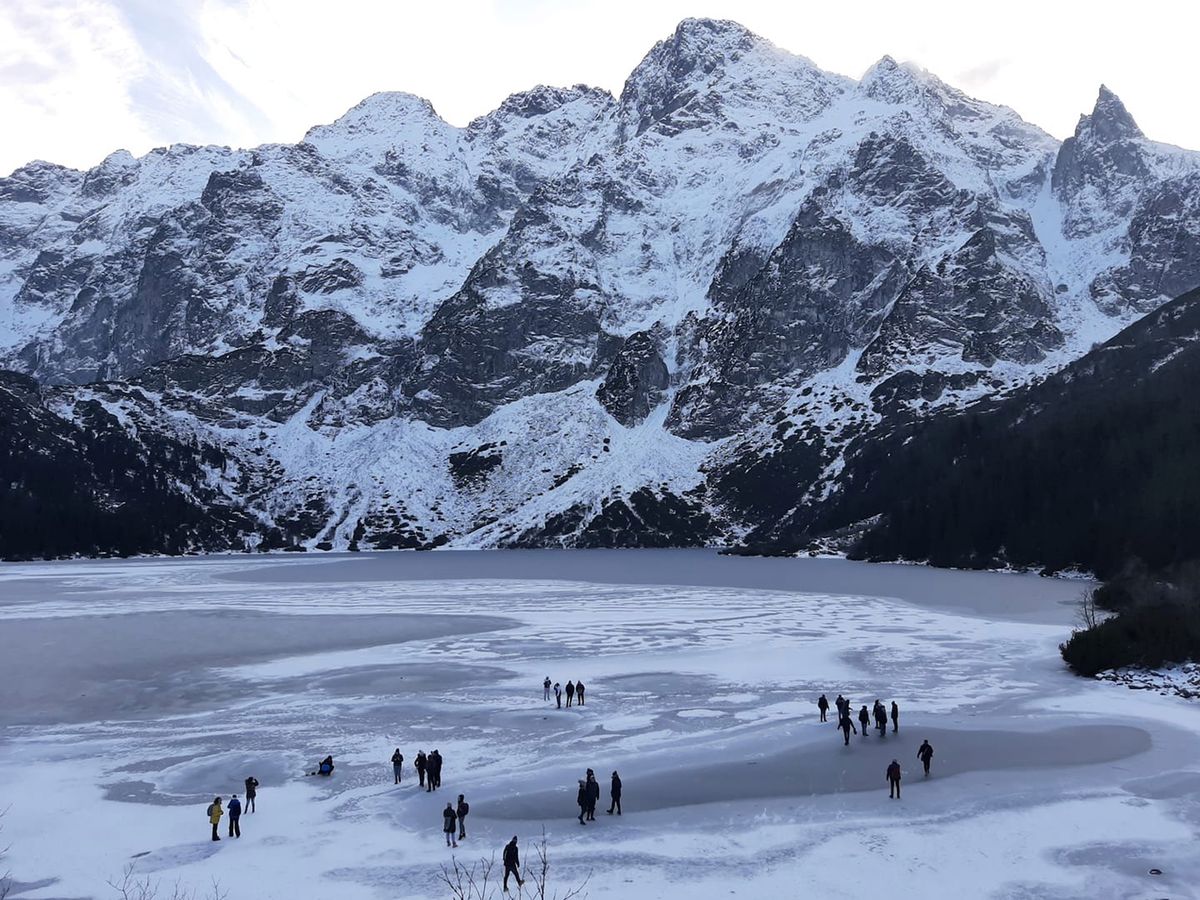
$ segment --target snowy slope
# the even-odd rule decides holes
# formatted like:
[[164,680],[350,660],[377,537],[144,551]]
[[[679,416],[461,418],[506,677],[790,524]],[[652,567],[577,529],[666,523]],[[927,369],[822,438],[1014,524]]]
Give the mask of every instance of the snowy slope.
[[1071,139],[1061,144],[1008,109],[973,99],[919,68],[884,57],[857,81],[831,74],[729,21],[685,20],[634,69],[618,98],[588,86],[532,88],[462,129],[446,124],[426,100],[399,92],[374,95],[296,144],[242,150],[173,146],[136,159],[120,151],[86,174],[35,162],[0,180],[0,364],[58,386],[52,408],[72,422],[83,399],[100,402],[141,431],[222,445],[227,458],[222,490],[283,543],[310,547],[717,542],[736,537],[772,516],[771,481],[794,480],[809,503],[836,491],[842,448],[855,434],[903,416],[1008,392],[1058,369],[1166,300],[1200,284],[1200,154],[1152,142],[1106,87]]

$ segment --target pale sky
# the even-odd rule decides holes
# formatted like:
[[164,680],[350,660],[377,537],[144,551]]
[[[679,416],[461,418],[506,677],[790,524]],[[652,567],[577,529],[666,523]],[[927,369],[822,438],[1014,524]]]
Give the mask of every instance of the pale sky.
[[825,69],[857,78],[883,54],[916,63],[972,95],[1009,106],[1059,138],[1071,134],[1079,115],[1090,110],[1101,82],[1119,94],[1148,137],[1200,150],[1200,74],[1194,57],[1200,5],[1196,0],[1140,0],[1120,3],[1065,0],[907,0],[465,0],[0,0],[0,175],[36,158],[87,169],[120,147],[139,155],[154,147],[181,142],[245,146],[300,139],[309,126],[333,120],[364,97],[380,90],[403,90],[429,98],[443,118],[459,126],[495,107],[508,94],[539,84],[592,84],[618,94],[627,75],[656,41],[668,36],[682,17],[701,16],[735,19],[785,49],[807,56]]

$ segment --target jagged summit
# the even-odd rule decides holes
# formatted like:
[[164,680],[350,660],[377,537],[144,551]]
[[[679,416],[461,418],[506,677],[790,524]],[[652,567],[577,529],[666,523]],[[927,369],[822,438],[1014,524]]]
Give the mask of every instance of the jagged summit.
[[1114,141],[1145,137],[1143,133],[1119,97],[1106,86],[1101,84],[1092,114],[1081,116],[1075,133],[1077,137],[1088,132],[1093,139],[1106,143]]
[[568,87],[538,85],[530,89],[511,94],[492,112],[473,120],[470,127],[489,118],[496,116],[512,116],[520,118],[531,118],[547,114],[575,100],[584,99],[601,103],[612,102],[614,98],[607,90],[583,84],[578,84]]
[[421,123],[432,122],[445,124],[428,99],[403,91],[375,92],[361,101],[330,124],[314,126],[306,134],[303,140],[315,144],[335,136],[360,138],[369,134],[381,134],[413,122]]

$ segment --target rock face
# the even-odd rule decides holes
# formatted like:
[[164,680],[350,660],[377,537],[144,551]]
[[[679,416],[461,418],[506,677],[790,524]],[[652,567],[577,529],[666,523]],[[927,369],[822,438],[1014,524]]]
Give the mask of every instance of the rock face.
[[[827,73],[730,21],[686,20],[634,69],[619,97],[585,86],[532,88],[461,129],[445,123],[427,101],[402,93],[376,94],[296,144],[242,150],[176,145],[136,158],[118,151],[88,173],[35,162],[0,180],[0,365],[33,378],[60,399],[43,406],[70,428],[83,427],[75,398],[100,404],[131,437],[219,445],[228,462],[213,480],[237,520],[220,541],[341,548],[618,543],[722,542],[838,492],[844,448],[865,429],[973,402],[1043,377],[1200,280],[1200,155],[1150,142],[1108,89],[1062,145],[1006,109],[974,100],[927,73],[885,57],[857,81]],[[162,479],[192,479],[163,460]]]

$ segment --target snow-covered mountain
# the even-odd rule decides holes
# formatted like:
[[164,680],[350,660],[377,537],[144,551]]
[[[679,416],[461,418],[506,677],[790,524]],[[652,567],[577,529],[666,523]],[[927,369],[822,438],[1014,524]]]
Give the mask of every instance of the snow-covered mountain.
[[[174,145],[137,159],[118,151],[88,173],[35,162],[0,180],[0,363],[42,382],[35,403],[74,426],[101,411],[169,475],[172,463],[153,448],[190,445],[215,460],[204,485],[240,516],[233,543],[338,547],[660,544],[727,541],[836,492],[846,442],[894,417],[992,396],[1047,375],[1170,298],[1200,284],[1200,154],[1150,142],[1107,88],[1062,144],[1007,109],[973,99],[923,71],[885,57],[857,81],[831,74],[728,21],[686,20],[634,69],[618,98],[591,87],[533,88],[462,129],[445,123],[427,101],[405,94],[376,94],[297,144],[242,150]],[[195,466],[169,490],[198,498]]]

